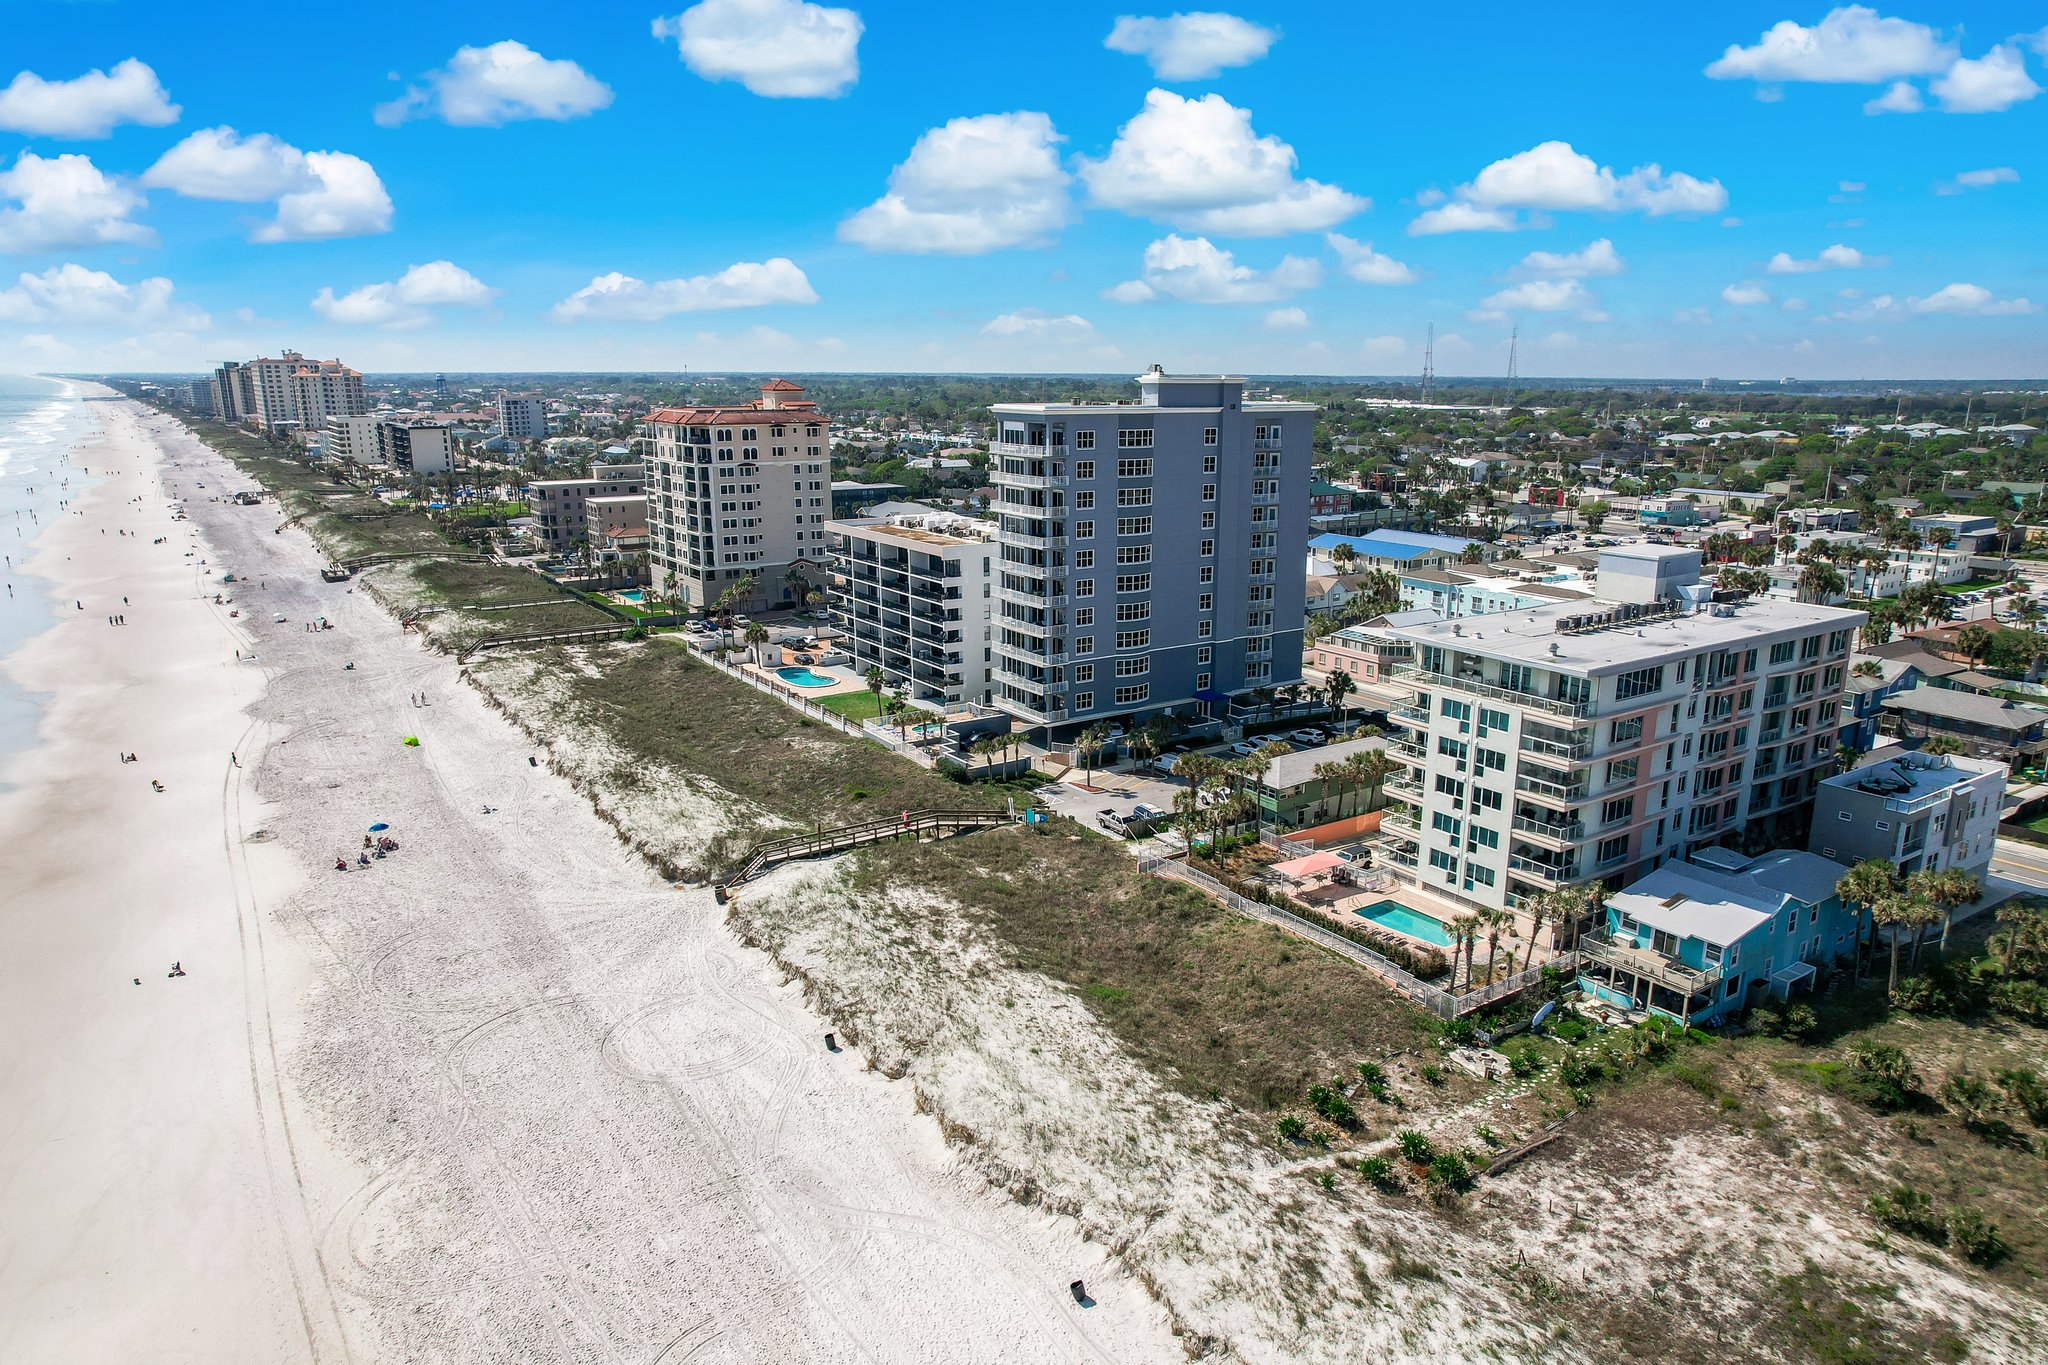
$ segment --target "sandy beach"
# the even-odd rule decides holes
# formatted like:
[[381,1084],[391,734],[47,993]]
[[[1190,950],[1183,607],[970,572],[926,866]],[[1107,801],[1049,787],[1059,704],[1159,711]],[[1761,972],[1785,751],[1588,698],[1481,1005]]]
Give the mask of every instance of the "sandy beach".
[[[41,543],[29,568],[85,607],[7,660],[21,685],[53,694],[38,747],[14,766],[0,812],[10,874],[0,942],[14,977],[1,999],[0,1357],[10,1361],[1165,1361],[1181,1357],[1160,1310],[1067,1221],[1010,1204],[946,1147],[907,1089],[822,1046],[823,1022],[764,958],[733,940],[707,893],[676,892],[654,877],[505,721],[359,591],[318,581],[321,554],[275,508],[213,500],[247,483],[170,419],[109,402],[87,463],[106,476]],[[342,874],[372,822],[389,822],[399,850]],[[1066,1288],[1084,1276],[1096,1302],[1078,1307]],[[174,521],[167,488],[193,519]]]

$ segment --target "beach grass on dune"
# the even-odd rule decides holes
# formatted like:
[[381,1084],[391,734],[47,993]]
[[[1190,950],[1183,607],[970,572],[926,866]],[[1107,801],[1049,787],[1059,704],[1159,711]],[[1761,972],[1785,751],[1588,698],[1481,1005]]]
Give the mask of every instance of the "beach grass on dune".
[[[1271,926],[1242,918],[1192,889],[1141,873],[1122,849],[1056,821],[1040,834],[1023,828],[921,845],[892,845],[860,855],[853,878],[858,889],[938,892],[968,913],[1020,966],[1074,985],[1093,1013],[1161,1076],[1196,1097],[1219,1097],[1259,1112],[1298,1102],[1309,1087],[1345,1077],[1357,1063],[1420,1045],[1433,1031],[1422,1014],[1354,965]],[[926,900],[915,895],[876,901],[877,913],[914,914]]]

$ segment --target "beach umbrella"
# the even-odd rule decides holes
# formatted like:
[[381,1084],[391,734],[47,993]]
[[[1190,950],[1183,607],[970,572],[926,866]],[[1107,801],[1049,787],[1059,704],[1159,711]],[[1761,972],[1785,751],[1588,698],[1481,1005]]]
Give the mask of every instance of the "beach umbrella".
[[390,827],[388,823],[380,821],[369,825],[368,832],[375,833],[385,831]]

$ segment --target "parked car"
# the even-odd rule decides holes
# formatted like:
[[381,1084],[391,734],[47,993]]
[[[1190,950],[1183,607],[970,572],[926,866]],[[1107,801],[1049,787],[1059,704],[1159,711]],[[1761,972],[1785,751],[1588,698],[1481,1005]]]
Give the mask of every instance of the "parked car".
[[1145,803],[1141,802],[1134,805],[1130,819],[1134,821],[1156,822],[1167,820],[1168,812]]
[[1328,737],[1323,730],[1313,727],[1306,727],[1292,732],[1287,736],[1288,741],[1299,747],[1316,747],[1325,743]]
[[1262,741],[1242,740],[1231,745],[1228,751],[1232,754],[1241,757],[1248,757],[1259,751],[1264,745]]
[[1104,829],[1122,838],[1131,838],[1133,832],[1123,817],[1113,811],[1105,810],[1097,814],[1097,823]]

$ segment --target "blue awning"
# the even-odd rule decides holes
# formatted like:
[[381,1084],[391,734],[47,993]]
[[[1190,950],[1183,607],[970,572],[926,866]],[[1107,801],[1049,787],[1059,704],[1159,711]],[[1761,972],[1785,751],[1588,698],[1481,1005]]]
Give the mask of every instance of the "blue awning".
[[1205,702],[1228,701],[1228,694],[1214,689],[1200,689],[1194,695],[1197,700]]

